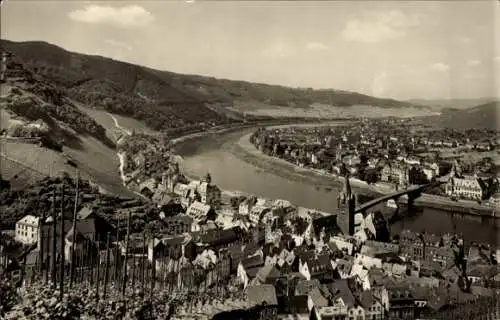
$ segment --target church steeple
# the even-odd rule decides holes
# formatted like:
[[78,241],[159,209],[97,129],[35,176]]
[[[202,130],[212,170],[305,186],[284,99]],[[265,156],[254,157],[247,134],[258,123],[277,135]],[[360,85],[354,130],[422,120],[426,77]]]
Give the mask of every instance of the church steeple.
[[346,205],[345,208],[348,220],[348,232],[350,236],[354,235],[355,223],[355,215],[356,199],[353,193],[350,185],[349,176],[349,172],[346,170],[344,173],[344,179],[345,177],[344,184],[343,193],[344,199]]
[[346,171],[344,175],[345,181],[344,179],[344,183],[343,190],[344,196],[347,202],[350,198],[351,199],[352,194],[352,190],[350,184],[349,177],[349,173]]
[[206,182],[210,185],[212,181],[212,179],[210,173],[207,172],[207,173],[204,178],[205,183]]

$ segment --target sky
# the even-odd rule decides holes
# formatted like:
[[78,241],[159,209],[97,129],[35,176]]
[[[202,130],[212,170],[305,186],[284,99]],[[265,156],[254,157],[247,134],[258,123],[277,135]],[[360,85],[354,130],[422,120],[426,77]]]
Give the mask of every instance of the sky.
[[174,1],[52,1],[4,0],[1,9],[1,38],[16,41],[45,41],[75,52],[99,55],[159,69],[182,73],[206,75],[220,78],[277,84],[295,87],[339,89],[404,100],[416,98],[429,99],[471,98],[500,96],[500,36],[495,42],[495,30],[500,31],[500,1],[416,1],[412,2],[392,1],[321,1],[266,2],[262,1],[208,1],[196,0]]

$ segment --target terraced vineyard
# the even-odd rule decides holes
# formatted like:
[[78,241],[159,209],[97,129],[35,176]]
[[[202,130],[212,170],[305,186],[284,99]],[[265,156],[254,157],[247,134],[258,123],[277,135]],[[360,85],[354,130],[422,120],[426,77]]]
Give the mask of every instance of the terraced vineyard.
[[0,155],[0,171],[3,179],[9,180],[11,184],[11,188],[16,189],[20,189],[27,185],[33,184],[38,181],[44,178],[47,174],[42,173],[22,164],[19,162],[8,158],[4,156]]

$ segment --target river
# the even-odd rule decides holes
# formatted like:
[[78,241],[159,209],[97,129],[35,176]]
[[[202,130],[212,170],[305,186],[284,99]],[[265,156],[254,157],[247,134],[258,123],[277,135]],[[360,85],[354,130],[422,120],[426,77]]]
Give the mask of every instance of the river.
[[[256,129],[246,129],[219,135],[212,135],[187,141],[177,146],[176,150],[183,158],[182,166],[185,173],[190,176],[203,176],[208,172],[212,175],[212,180],[223,190],[236,190],[268,198],[288,200],[294,204],[327,212],[338,212],[336,201],[338,194],[342,189],[342,184],[335,181],[320,180],[311,174],[298,174],[291,168],[277,165],[268,161],[255,161],[244,156],[238,151],[240,138]],[[424,230],[439,235],[447,233],[458,233],[468,242],[474,241],[497,245],[499,234],[498,221],[487,218],[455,214],[451,212],[425,208],[417,208],[403,219],[395,219],[391,224],[391,234],[397,234],[403,229],[409,229],[413,231],[420,232]],[[387,209],[382,206],[378,208],[386,213]],[[401,209],[402,213],[406,211],[405,207]]]

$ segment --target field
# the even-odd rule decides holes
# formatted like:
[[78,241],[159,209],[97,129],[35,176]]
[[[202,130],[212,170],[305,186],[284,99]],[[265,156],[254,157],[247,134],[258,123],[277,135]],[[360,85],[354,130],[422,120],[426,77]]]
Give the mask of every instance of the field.
[[124,127],[128,130],[132,130],[138,133],[150,134],[154,134],[158,132],[150,128],[142,122],[132,118],[114,114],[113,116],[116,118],[120,126]]
[[87,107],[78,103],[74,104],[83,112],[84,112],[90,116],[107,130],[107,136],[115,142],[117,141],[120,136],[124,134],[123,130],[117,127],[113,118],[114,116],[117,120],[119,125],[124,128],[130,131],[134,131],[137,133],[153,134],[157,132],[149,127],[145,124],[137,120],[132,118],[109,113],[109,112],[103,110],[93,109]]
[[114,142],[116,142],[123,133],[120,129],[116,127],[112,118],[106,111],[93,109],[84,106],[78,103],[75,103],[79,110],[87,114],[106,129],[106,136]]

